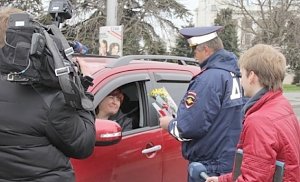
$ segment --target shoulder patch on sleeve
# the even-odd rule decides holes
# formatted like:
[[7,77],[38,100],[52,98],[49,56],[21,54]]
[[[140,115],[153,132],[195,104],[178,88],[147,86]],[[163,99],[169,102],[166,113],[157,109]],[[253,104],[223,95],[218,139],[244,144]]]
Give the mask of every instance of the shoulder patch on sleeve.
[[192,107],[196,100],[196,96],[197,94],[195,92],[189,91],[185,99],[185,104],[186,108],[188,108]]

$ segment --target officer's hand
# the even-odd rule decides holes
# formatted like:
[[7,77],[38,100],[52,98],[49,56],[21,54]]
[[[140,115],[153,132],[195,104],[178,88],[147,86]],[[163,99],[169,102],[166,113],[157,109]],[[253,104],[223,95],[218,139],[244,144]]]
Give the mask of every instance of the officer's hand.
[[167,130],[168,128],[169,122],[174,118],[170,116],[163,116],[165,117],[161,117],[159,118],[160,122],[160,127]]
[[205,182],[218,182],[218,177],[212,176],[214,177],[208,177]]

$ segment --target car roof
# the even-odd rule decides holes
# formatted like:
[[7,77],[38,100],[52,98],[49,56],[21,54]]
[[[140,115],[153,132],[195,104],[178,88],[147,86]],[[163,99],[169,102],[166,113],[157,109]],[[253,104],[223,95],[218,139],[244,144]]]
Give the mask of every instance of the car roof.
[[135,55],[119,57],[106,57],[94,55],[75,55],[75,59],[82,65],[83,64],[89,73],[92,77],[96,77],[103,72],[105,72],[113,69],[127,71],[141,69],[154,69],[169,70],[188,71],[193,73],[194,75],[199,73],[200,69],[198,62],[191,58],[177,56],[159,55]]

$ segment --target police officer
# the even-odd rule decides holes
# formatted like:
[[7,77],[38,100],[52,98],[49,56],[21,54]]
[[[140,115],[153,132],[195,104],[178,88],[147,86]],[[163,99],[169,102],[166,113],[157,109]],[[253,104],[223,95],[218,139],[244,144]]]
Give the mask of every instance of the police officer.
[[[177,114],[177,118],[165,117],[160,117],[160,126],[165,129],[178,140],[182,142],[182,149],[183,157],[190,162],[200,162],[206,167],[208,175],[212,175],[217,176],[232,170],[236,144],[239,138],[241,127],[241,122],[242,116],[241,111],[243,104],[242,94],[239,80],[240,72],[237,63],[237,57],[232,53],[224,50],[222,40],[217,36],[217,31],[221,30],[222,26],[214,26],[210,27],[202,27],[186,28],[179,31],[185,37],[194,51],[195,58],[199,63],[202,69],[201,73],[193,78],[184,97],[179,106]],[[189,176],[189,182],[197,181]]]

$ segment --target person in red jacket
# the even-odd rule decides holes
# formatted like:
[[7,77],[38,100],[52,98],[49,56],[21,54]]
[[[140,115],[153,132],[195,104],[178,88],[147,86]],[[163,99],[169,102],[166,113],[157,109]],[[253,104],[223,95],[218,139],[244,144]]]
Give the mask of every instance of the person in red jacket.
[[241,167],[241,174],[235,178],[232,172],[218,177],[208,177],[206,182],[230,182],[235,181],[240,182],[247,181],[272,182],[275,169],[275,161],[278,160],[285,163],[283,181],[288,182],[300,182],[300,132],[298,120],[288,100],[283,96],[282,85],[285,73],[286,61],[285,57],[276,49],[269,45],[258,44],[246,51],[241,57],[239,61],[239,65],[242,73],[241,83],[243,87],[245,96],[251,97],[244,107],[243,111],[245,115],[243,123],[243,127],[239,142],[237,147],[243,150],[243,157]]

